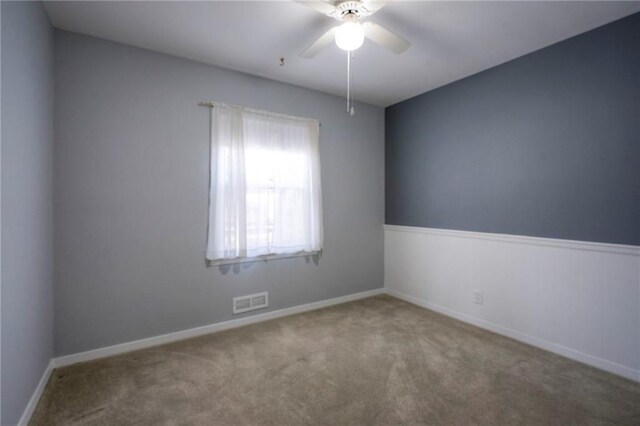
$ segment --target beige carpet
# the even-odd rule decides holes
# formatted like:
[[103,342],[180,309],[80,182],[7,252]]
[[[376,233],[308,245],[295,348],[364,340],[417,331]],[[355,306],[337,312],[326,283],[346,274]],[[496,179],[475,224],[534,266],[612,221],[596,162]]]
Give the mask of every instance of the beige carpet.
[[122,355],[55,370],[32,419],[31,425],[375,425],[425,424],[446,425],[517,425],[640,424],[640,384],[635,383],[465,324],[387,296],[372,298]]

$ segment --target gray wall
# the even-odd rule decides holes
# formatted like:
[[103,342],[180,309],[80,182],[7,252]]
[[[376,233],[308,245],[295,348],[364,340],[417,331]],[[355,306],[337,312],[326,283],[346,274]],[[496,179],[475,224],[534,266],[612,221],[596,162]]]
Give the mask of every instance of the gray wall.
[[52,356],[53,344],[53,265],[52,261],[53,117],[53,32],[40,2],[17,3],[1,2],[2,55],[1,82],[2,89],[1,100],[2,141],[1,156],[1,231],[2,257],[1,276],[2,290],[1,323],[1,361],[2,425],[16,425]]
[[393,224],[640,245],[640,13],[395,105],[386,109],[386,223]]
[[[384,111],[380,108],[358,104],[355,118],[344,113],[344,99],[165,55],[66,32],[55,31],[56,148],[55,155],[55,240],[56,268],[55,291],[55,354],[63,355],[231,319],[231,297],[269,290],[272,310],[383,287],[384,143]],[[229,270],[205,266],[204,256],[207,221],[209,110],[196,105],[201,100],[213,100],[319,119],[322,124],[320,137],[324,204],[325,249],[318,263],[302,258],[256,263]]]

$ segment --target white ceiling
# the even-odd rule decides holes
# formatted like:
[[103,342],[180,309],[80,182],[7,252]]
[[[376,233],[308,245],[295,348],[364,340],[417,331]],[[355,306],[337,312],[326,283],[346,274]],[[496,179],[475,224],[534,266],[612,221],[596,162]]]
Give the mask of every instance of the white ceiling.
[[[313,59],[302,59],[298,54],[336,21],[292,1],[140,2],[69,1],[65,2],[46,2],[45,6],[55,27],[228,68],[343,96],[346,88],[346,54],[333,44]],[[476,2],[400,1],[396,0],[370,18],[413,43],[405,54],[395,55],[368,41],[356,52],[353,66],[355,99],[380,106],[388,106],[620,18],[640,10],[639,1],[493,2]],[[280,55],[287,59],[284,67],[278,65]]]

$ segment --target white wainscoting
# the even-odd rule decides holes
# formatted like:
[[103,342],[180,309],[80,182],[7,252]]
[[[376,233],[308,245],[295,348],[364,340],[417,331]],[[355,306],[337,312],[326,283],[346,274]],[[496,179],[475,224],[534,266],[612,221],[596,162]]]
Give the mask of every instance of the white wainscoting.
[[[640,382],[640,247],[509,235],[385,225],[385,287],[388,293],[411,302],[473,324]],[[473,290],[483,291],[484,301],[482,305],[474,304]]]

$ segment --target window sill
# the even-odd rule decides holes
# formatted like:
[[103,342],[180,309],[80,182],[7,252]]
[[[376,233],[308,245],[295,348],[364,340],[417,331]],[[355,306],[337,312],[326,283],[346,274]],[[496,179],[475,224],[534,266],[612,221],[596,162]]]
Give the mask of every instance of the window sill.
[[315,251],[311,252],[302,252],[283,254],[273,254],[253,257],[241,258],[228,259],[212,260],[208,261],[211,266],[216,266],[238,264],[260,262],[266,262],[272,260],[276,260],[300,257],[317,256],[321,254],[321,251]]

